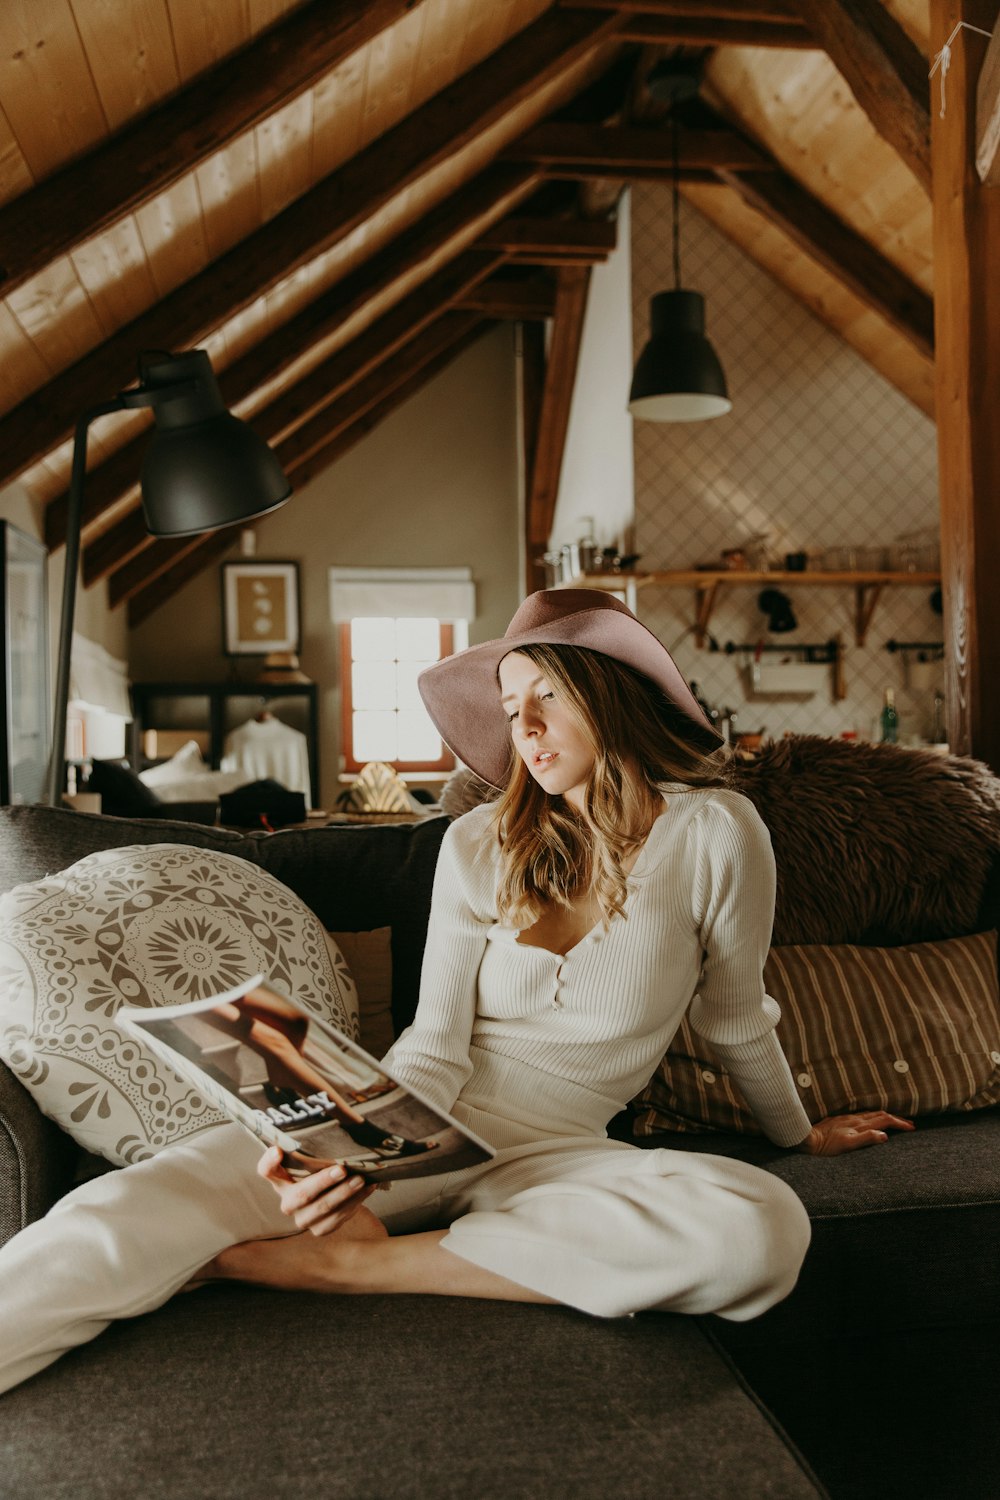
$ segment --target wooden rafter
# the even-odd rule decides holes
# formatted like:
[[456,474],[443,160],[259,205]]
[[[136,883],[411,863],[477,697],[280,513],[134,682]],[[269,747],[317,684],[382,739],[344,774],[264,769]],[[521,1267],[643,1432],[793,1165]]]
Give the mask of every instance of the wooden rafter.
[[312,0],[281,23],[94,149],[83,162],[73,162],[0,209],[0,295],[8,295],[15,287],[160,192],[309,87],[342,60],[413,9],[414,0]]
[[703,47],[738,46],[808,49],[816,48],[817,42],[803,23],[794,21],[780,22],[730,19],[691,14],[674,18],[652,13],[644,6],[644,14],[630,15],[621,33],[622,40],[656,46],[675,45]]
[[[413,229],[408,230],[261,341],[219,375],[220,390],[229,408],[239,411],[259,387],[276,378],[362,308],[368,300],[390,291],[474,224],[514,206],[540,179],[530,168],[492,166],[440,204]],[[125,498],[138,500],[138,478],[147,438],[145,434],[125,445],[88,476],[83,509],[83,523],[85,530]],[[64,543],[68,496],[65,492],[47,505],[44,537],[50,550]]]
[[535,275],[508,279],[495,278],[482,283],[472,291],[457,300],[454,305],[457,310],[475,310],[498,320],[535,321],[548,319],[554,315],[555,301],[555,283],[550,279]]
[[790,6],[744,3],[726,3],[722,0],[562,0],[566,4],[576,4],[589,9],[618,9],[628,18],[622,32],[623,40],[659,45],[683,45],[712,47],[724,45],[786,47],[816,47],[817,43],[806,26]]
[[[673,131],[668,128],[609,126],[548,122],[526,132],[504,153],[506,159],[534,163],[557,175],[567,168],[586,165],[590,171],[598,169],[608,176],[626,177],[634,170],[656,169],[664,173],[673,170]],[[716,130],[695,130],[684,128],[678,131],[678,167],[687,170],[759,170],[768,168],[769,158],[740,133],[723,128]]]
[[561,4],[581,9],[602,10],[613,8],[624,14],[644,13],[668,19],[688,17],[695,15],[714,20],[752,21],[777,24],[795,19],[796,12],[793,0],[560,0]]
[[720,172],[717,176],[751,205],[790,236],[797,244],[908,338],[921,355],[933,356],[933,301],[890,261],[787,174],[777,170],[764,173]]
[[927,60],[879,0],[795,0],[795,7],[820,45],[824,48],[879,134],[890,143],[929,193],[931,184],[929,87]]
[[[288,470],[290,477],[299,488],[345,453],[470,346],[491,325],[479,323],[469,329],[385,395],[380,402],[358,415],[353,423],[338,430],[325,448]],[[130,627],[136,627],[184,584],[221,558],[234,545],[232,531],[222,531],[197,540],[197,545],[180,558],[169,559],[167,568],[160,569],[153,563],[148,581],[130,593],[128,601],[128,622]]]
[[93,401],[95,393],[119,390],[132,375],[137,349],[174,348],[197,342],[290,274],[336,244],[398,194],[562,74],[620,28],[620,17],[568,11],[551,11],[446,88],[210,266],[120,330],[0,420],[0,483],[13,477],[67,438],[79,412]]
[[501,250],[510,255],[530,256],[540,254],[547,256],[563,254],[569,260],[603,260],[615,249],[617,234],[615,221],[560,218],[543,218],[511,217],[498,222],[479,237],[477,244],[483,248]]
[[[951,56],[945,117],[935,110],[932,122],[935,295],[937,343],[936,388],[945,642],[945,688],[948,740],[954,753],[973,755],[1000,772],[1000,704],[995,687],[1000,676],[1000,592],[995,581],[1000,554],[1000,451],[996,439],[996,394],[1000,387],[1000,301],[996,294],[996,269],[1000,256],[1000,192],[984,186],[970,168],[976,144],[976,77],[986,49],[984,40],[967,30]],[[932,49],[942,49],[958,21],[989,30],[997,19],[994,0],[935,0],[931,7]]]
[[525,522],[529,576],[536,556],[547,545],[555,510],[579,355],[590,277],[590,268],[564,267],[558,274],[556,301],[539,420],[536,447],[527,499]]

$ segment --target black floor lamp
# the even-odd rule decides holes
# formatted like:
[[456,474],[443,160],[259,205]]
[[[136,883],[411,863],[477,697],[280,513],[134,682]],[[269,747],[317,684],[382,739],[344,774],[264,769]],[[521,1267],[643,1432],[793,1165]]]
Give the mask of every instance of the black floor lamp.
[[245,423],[226,410],[206,351],[194,350],[178,354],[152,353],[139,356],[139,384],[83,412],[76,425],[67,516],[65,566],[56,675],[52,743],[45,802],[55,807],[61,799],[65,769],[65,743],[73,623],[79,559],[88,429],[96,418],[119,410],[151,407],[156,425],[142,464],[141,481],[143,512],[148,531],[156,537],[182,537],[210,531],[258,517],[281,505],[292,489],[271,448]]

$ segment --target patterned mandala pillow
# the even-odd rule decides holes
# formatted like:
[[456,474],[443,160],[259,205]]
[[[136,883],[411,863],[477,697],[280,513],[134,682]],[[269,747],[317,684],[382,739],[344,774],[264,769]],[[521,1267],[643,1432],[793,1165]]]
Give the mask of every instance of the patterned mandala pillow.
[[88,1150],[121,1165],[148,1158],[164,1147],[222,1122],[224,1117],[145,1048],[114,1025],[119,1004],[159,1005],[210,996],[257,972],[356,1039],[358,1035],[357,994],[347,966],[308,907],[278,880],[237,856],[172,844],[122,847],[89,855],[59,874],[15,888],[0,898],[0,1055],[41,1109]]

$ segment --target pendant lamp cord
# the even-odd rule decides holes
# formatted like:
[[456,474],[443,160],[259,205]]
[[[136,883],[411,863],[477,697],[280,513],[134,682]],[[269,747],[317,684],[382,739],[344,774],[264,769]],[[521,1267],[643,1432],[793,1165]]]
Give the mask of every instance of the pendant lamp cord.
[[678,123],[675,114],[672,119],[673,205],[673,264],[675,289],[679,290],[681,286],[680,263],[680,205],[679,182],[680,173],[679,156]]

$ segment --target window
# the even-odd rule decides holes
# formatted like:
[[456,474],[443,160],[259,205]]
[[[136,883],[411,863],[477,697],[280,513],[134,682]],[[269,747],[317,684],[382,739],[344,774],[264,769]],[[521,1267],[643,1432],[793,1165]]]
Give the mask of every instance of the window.
[[443,743],[420,698],[416,678],[424,668],[455,650],[455,627],[434,617],[357,616],[340,624],[343,737],[346,771],[357,771],[370,760],[383,761],[402,771],[449,771],[455,767],[455,758]]

